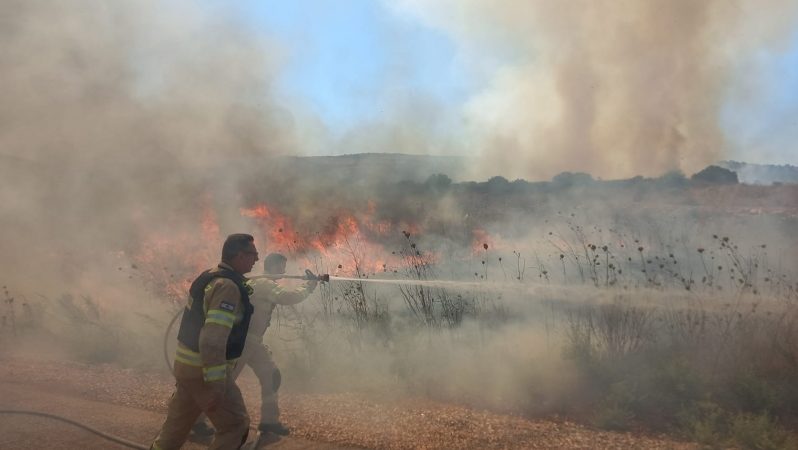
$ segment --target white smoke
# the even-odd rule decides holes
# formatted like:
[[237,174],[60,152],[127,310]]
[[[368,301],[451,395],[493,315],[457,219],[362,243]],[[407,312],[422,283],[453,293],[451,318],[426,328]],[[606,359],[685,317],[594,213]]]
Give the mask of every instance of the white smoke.
[[721,158],[729,149],[718,120],[724,96],[741,84],[740,69],[751,63],[758,50],[783,46],[798,20],[798,4],[788,0],[756,1],[580,1],[560,2],[517,0],[487,2],[475,0],[428,2],[405,0],[391,3],[393,8],[447,32],[459,45],[462,60],[484,81],[484,87],[468,102],[463,113],[470,126],[474,152],[481,155],[481,174],[546,178],[563,171],[583,171],[604,177],[628,177],[636,175],[658,175],[676,168],[690,174]]

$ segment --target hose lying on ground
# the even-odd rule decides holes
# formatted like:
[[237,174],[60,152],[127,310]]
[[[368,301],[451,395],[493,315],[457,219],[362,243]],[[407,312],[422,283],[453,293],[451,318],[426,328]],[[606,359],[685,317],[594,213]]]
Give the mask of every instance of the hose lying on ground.
[[[60,416],[52,414],[34,411],[20,410],[0,410],[0,414],[29,415],[43,417],[61,421],[78,427],[102,437],[111,441],[130,448],[136,449],[149,450],[148,446],[142,445],[102,431],[79,422]],[[168,349],[168,341],[170,332],[174,324],[184,311],[181,307],[172,318],[167,327],[164,338],[163,349],[164,360],[172,373],[173,368],[169,358]]]
[[60,416],[52,414],[34,411],[20,410],[15,410],[0,410],[0,414],[28,415],[37,416],[58,420],[78,427],[95,434],[108,440],[130,448],[142,450],[148,450],[149,446],[133,442],[125,439],[102,431],[77,421]]
[[165,331],[163,343],[163,355],[167,366],[172,374],[174,374],[173,366],[169,358],[168,345],[171,330],[178,318],[182,316],[184,308],[180,308],[174,315],[168,325]]
[[[0,410],[0,414],[30,415],[43,417],[62,421],[88,431],[111,441],[130,448],[136,449],[149,450],[150,447],[142,445],[102,431],[76,421],[60,416],[52,414],[34,411],[18,410]],[[178,318],[182,316],[184,309],[180,308],[174,315],[168,325],[165,332],[163,344],[163,355],[167,366],[173,374],[173,367],[170,360],[168,350],[168,343],[170,332]]]

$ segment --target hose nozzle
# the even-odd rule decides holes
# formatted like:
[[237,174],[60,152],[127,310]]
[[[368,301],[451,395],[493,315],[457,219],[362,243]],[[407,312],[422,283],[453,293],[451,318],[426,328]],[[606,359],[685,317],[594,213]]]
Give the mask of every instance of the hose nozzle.
[[311,280],[321,282],[329,282],[330,280],[330,275],[328,274],[323,274],[317,275],[308,269],[305,272],[305,279],[311,281]]

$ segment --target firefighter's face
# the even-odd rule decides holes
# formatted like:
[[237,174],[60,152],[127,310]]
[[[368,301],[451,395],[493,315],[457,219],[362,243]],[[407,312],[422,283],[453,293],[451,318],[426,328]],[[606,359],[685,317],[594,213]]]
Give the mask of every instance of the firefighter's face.
[[255,264],[259,259],[257,250],[253,243],[248,248],[236,255],[231,264],[234,270],[242,274],[245,274],[250,272]]

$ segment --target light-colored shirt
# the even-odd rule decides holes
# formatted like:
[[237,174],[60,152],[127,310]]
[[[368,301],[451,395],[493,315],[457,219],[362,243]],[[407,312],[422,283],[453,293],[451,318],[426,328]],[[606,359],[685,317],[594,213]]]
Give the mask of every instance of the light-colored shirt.
[[261,340],[263,336],[270,324],[273,311],[277,305],[291,305],[299,303],[311,294],[310,282],[308,282],[298,288],[291,290],[285,289],[273,280],[266,278],[258,278],[247,281],[253,289],[253,294],[249,297],[254,308],[254,312],[250,320],[248,333],[251,337],[255,336]]

